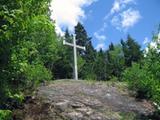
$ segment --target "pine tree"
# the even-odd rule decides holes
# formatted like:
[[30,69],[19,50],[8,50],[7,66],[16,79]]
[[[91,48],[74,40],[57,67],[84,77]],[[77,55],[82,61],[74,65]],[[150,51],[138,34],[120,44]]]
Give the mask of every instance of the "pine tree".
[[111,43],[109,46],[109,50],[111,51],[114,50],[114,46],[112,42]]
[[59,45],[57,49],[58,49],[58,59],[55,61],[54,66],[52,70],[52,71],[54,75],[55,79],[62,79],[69,78],[73,78],[73,68],[74,64],[73,57],[73,49],[72,47],[64,46],[62,43],[63,40],[61,39],[65,39],[68,42],[72,43],[73,41],[73,37],[69,32],[67,28],[65,32],[64,38],[59,37],[60,40]]
[[[83,25],[79,22],[78,23],[75,27],[76,42],[76,44],[82,46],[86,46],[91,39],[92,38],[89,38],[85,29]],[[83,50],[78,50],[79,54],[82,56],[85,54]]]
[[106,80],[112,79],[111,78],[113,75],[112,76],[113,72],[113,64],[114,64],[111,58],[110,52],[114,50],[114,46],[112,42],[109,46],[108,50],[106,50],[105,55],[106,69]]
[[95,62],[95,73],[98,81],[99,80],[106,80],[106,76],[107,78],[106,73],[106,64],[107,66],[105,59],[105,54],[101,48],[100,51],[97,52],[97,54]]
[[93,70],[94,72],[94,62],[96,54],[96,52],[93,47],[91,40],[90,36],[89,38],[85,29],[81,23],[78,23],[76,27],[75,25],[75,29],[76,39],[77,41],[75,42],[79,45],[87,47],[86,48],[85,52],[84,50],[78,50],[79,56],[83,58],[80,58],[84,60],[84,64],[82,68],[81,67],[81,72],[79,74],[80,77],[84,79],[86,78],[90,79],[88,78],[93,78],[91,79],[96,78],[91,76],[95,76]]
[[88,36],[86,31],[83,25],[79,22],[78,23],[75,27],[76,40],[78,40],[76,42],[78,45],[85,46],[86,44],[90,39]]
[[125,43],[122,39],[121,42],[122,46],[125,59],[125,64],[128,68],[129,67],[132,65],[132,62],[139,62],[140,61],[142,57],[142,53],[140,45],[129,35],[128,34],[127,40]]
[[120,78],[121,76],[122,71],[123,73],[124,67],[124,61],[125,63],[123,51],[121,46],[119,45],[115,45],[114,48],[114,50],[109,51],[109,56],[110,60],[109,58],[109,63],[111,71],[111,76],[116,76],[114,77]]

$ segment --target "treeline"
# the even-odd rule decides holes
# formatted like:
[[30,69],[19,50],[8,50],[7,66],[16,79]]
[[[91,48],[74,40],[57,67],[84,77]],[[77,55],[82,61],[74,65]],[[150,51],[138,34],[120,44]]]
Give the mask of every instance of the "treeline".
[[[40,83],[46,81],[57,79],[73,78],[73,49],[62,44],[63,39],[69,42],[73,42],[73,36],[67,29],[64,36],[56,36],[54,22],[50,18],[49,5],[51,0],[7,0],[1,0],[0,5],[0,109],[15,109],[15,103],[17,104],[24,99],[23,93],[30,92]],[[152,100],[160,105],[160,51],[159,53],[160,43],[158,39],[158,32],[154,34],[152,44],[149,44],[146,53],[140,46],[129,34],[126,40],[122,40],[119,44],[115,45],[111,43],[106,51],[101,50],[96,51],[93,46],[91,41],[92,39],[87,33],[84,27],[80,22],[75,27],[74,33],[75,33],[78,45],[86,46],[86,51],[78,50],[78,62],[79,78],[83,79],[104,81],[111,80],[128,81],[130,87],[136,91],[138,96]]]
[[[142,60],[143,56],[143,52],[141,49],[140,45],[129,35],[128,34],[127,40],[121,40],[121,44],[114,45],[112,42],[109,46],[108,50],[105,51],[101,49],[99,51],[95,50],[92,44],[91,40],[92,38],[88,36],[86,31],[82,24],[78,23],[75,27],[75,31],[76,41],[78,45],[84,46],[86,47],[86,51],[80,50],[78,50],[78,59],[79,77],[80,79],[101,80],[109,80],[113,78],[116,78],[117,80],[121,80],[123,70],[128,67],[131,67],[133,61],[134,62],[139,62]],[[73,78],[73,68],[74,64],[73,59],[73,50],[67,46],[63,46],[58,48],[62,50],[60,50],[62,55],[61,56],[62,60],[60,60],[56,61],[60,63],[58,65],[56,68],[56,73],[59,73],[54,75],[56,79],[69,78]],[[69,34],[68,30],[66,30],[65,35],[63,39],[65,39],[69,42],[73,42],[73,35]],[[64,48],[66,49],[61,49]],[[60,72],[63,71],[65,72]]]

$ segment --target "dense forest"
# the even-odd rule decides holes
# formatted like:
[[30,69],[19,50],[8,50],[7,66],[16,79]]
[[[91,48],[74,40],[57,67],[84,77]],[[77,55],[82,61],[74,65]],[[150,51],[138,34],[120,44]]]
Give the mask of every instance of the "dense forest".
[[[16,108],[24,99],[26,94],[33,91],[40,83],[47,81],[59,79],[73,79],[73,52],[72,48],[63,45],[63,41],[64,39],[69,42],[73,42],[73,36],[67,28],[64,36],[56,35],[54,22],[50,18],[49,6],[50,0],[7,0],[1,0],[0,3],[0,119],[3,119],[4,115],[9,117],[5,120],[9,119],[12,110]],[[143,50],[141,47],[131,35],[128,35],[126,40],[121,39],[119,44],[110,43],[107,50],[105,51],[101,49],[99,51],[95,50],[92,44],[92,37],[88,36],[87,32],[82,24],[79,22],[75,27],[74,32],[78,45],[82,45],[86,47],[86,51],[78,50],[78,62],[79,78],[85,80],[110,81],[110,80],[117,81],[126,82],[129,84],[129,88],[135,91],[137,97],[152,100],[157,107],[157,111],[160,110],[160,33],[159,35],[160,30],[156,30],[153,35],[151,43],[148,44],[147,48]]]

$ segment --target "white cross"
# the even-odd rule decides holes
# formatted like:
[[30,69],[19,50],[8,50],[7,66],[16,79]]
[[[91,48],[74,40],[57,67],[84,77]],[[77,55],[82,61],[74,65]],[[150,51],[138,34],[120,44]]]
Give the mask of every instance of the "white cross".
[[78,74],[77,61],[77,48],[81,49],[86,50],[85,47],[84,47],[77,45],[76,44],[76,40],[74,35],[73,39],[73,43],[69,43],[64,40],[63,39],[63,44],[66,45],[73,47],[74,53],[74,79],[77,80],[78,80]]

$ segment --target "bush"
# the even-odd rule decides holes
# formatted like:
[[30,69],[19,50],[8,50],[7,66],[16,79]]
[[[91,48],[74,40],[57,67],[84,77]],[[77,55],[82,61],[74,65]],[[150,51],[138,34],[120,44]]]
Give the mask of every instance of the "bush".
[[125,81],[126,79],[129,84],[129,88],[135,91],[136,91],[137,94],[136,95],[137,97],[142,98],[150,98],[151,96],[150,92],[151,92],[152,87],[152,83],[153,81],[150,77],[145,69],[141,69],[139,64],[135,63],[133,63],[131,68],[127,68],[124,72],[123,74],[123,78]]
[[16,93],[11,90],[11,92],[8,90],[7,89],[5,96],[4,95],[5,99],[4,97],[3,100],[1,98],[0,109],[3,109],[8,110],[6,109],[10,110],[13,110],[18,108],[22,108],[23,107],[24,99],[24,95],[22,93],[18,92]]
[[156,103],[157,103],[157,106],[159,106],[158,109],[160,112],[160,81],[156,81],[152,87],[152,94],[151,92],[152,96],[152,100]]
[[119,78],[115,76],[112,76],[110,80],[114,82],[115,82],[119,81]]
[[0,120],[12,120],[12,112],[9,110],[0,110]]
[[51,80],[52,79],[52,75],[50,71],[42,65],[40,64],[36,64],[38,65],[29,65],[26,69],[25,75],[27,80],[27,86],[32,88],[33,87],[37,85],[42,82]]
[[96,75],[92,73],[90,73],[86,75],[85,78],[87,80],[96,80]]
[[12,95],[9,91],[8,97],[9,95],[9,98],[13,99],[19,103],[20,105],[24,100],[24,95],[21,93],[18,94],[18,93]]
[[140,67],[140,65],[135,63],[133,63],[131,68],[127,68],[124,72],[123,75],[123,79],[127,81],[129,85],[129,88],[135,91],[136,92],[136,96],[139,98],[144,98],[149,99],[156,103],[156,104],[160,105],[160,82],[157,78],[156,80],[155,74],[151,74],[153,73],[148,69],[147,68],[146,66]]

